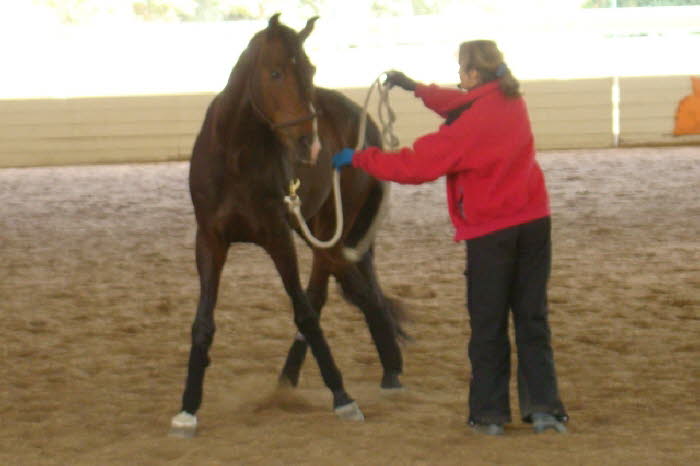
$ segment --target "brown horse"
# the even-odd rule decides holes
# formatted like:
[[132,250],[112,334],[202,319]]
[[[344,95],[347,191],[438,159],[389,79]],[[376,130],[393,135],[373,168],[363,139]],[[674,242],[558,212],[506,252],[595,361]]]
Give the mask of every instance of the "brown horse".
[[[292,232],[300,230],[296,219],[290,214],[284,201],[290,181],[297,178],[302,181],[298,193],[302,201],[302,213],[310,230],[320,239],[331,237],[335,227],[331,158],[340,148],[356,146],[361,109],[339,92],[313,86],[314,68],[303,49],[303,42],[311,32],[316,18],[310,19],[302,30],[297,32],[279,22],[276,14],[265,29],[256,33],[232,70],[227,86],[212,100],[194,146],[190,167],[190,189],[197,224],[196,243],[196,261],[200,282],[200,296],[193,325],[188,370],[181,411],[172,421],[172,434],[192,436],[196,429],[196,413],[202,401],[203,381],[215,330],[213,313],[221,274],[231,243],[250,242],[261,246],[273,260],[292,304],[297,333],[280,376],[280,384],[296,386],[308,345],[317,362],[325,385],[332,391],[334,411],[342,418],[361,420],[364,416],[346,390],[319,323],[320,312],[326,300],[330,275],[339,282],[345,297],[363,312],[383,367],[381,387],[389,390],[401,388],[402,357],[398,342],[404,334],[400,326],[400,305],[382,294],[375,272],[372,246],[354,263],[343,254],[343,248],[359,244],[369,232],[382,203],[387,201],[382,183],[359,170],[343,169],[340,181],[343,203],[344,226],[341,240],[329,249],[313,249],[312,268],[306,293],[302,287]],[[369,120],[364,145],[381,146],[381,137],[375,124]]]

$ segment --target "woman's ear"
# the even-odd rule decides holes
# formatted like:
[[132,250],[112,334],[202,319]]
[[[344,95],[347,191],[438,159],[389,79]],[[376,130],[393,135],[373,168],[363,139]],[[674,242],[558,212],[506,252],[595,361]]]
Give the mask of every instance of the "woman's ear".
[[470,80],[476,84],[481,84],[482,82],[480,73],[474,68],[472,68],[467,72],[470,79]]

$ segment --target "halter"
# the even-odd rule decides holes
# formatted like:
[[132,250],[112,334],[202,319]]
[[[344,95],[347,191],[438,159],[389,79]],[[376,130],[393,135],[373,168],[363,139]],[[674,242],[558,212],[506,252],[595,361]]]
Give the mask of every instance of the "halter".
[[270,120],[262,111],[258,106],[255,101],[252,93],[250,89],[250,80],[249,82],[249,92],[251,105],[255,112],[267,123],[269,127],[273,130],[284,128],[297,125],[316,118],[318,114],[317,112],[312,112],[308,116],[295,119],[279,123],[275,123]]

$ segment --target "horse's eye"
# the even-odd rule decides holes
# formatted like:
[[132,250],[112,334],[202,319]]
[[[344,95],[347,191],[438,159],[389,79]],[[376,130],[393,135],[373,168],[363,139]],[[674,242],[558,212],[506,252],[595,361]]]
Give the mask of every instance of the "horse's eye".
[[281,78],[282,76],[281,72],[274,70],[276,71],[272,71],[270,75],[272,79],[277,80]]

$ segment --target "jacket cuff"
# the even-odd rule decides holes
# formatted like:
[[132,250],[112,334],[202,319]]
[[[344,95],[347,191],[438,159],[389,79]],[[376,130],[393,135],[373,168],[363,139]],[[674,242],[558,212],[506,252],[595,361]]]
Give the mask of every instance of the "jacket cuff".
[[359,162],[360,157],[362,152],[364,152],[361,150],[357,150],[359,151],[355,151],[351,160],[351,166],[357,168],[359,168],[360,167]]

